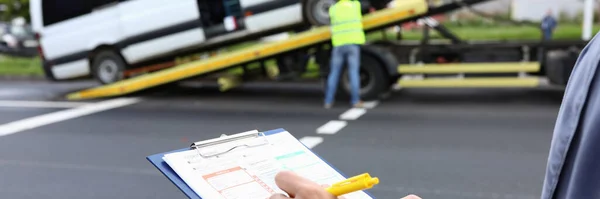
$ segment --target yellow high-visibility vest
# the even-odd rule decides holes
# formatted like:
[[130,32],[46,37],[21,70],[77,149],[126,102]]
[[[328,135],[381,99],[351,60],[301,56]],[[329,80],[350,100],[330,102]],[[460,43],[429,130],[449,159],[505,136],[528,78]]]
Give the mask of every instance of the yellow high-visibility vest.
[[364,30],[363,31],[361,6],[359,1],[341,0],[329,8],[329,13],[331,20],[331,24],[332,42],[333,46],[338,46],[350,44],[364,44],[366,40]]

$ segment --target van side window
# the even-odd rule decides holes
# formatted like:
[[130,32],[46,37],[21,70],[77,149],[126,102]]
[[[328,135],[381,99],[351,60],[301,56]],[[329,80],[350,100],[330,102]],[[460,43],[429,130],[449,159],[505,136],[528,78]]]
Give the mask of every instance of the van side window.
[[94,8],[98,7],[115,2],[116,0],[42,0],[42,6],[43,22],[44,26],[48,26],[57,23],[90,13],[91,13]]
[[101,7],[112,3],[117,3],[121,1],[117,0],[86,0],[86,4],[87,3],[91,4],[87,7],[91,7],[93,9]]

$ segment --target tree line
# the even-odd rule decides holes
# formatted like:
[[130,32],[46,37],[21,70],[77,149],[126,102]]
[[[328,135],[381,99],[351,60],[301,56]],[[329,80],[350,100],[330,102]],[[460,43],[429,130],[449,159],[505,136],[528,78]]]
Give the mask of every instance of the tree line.
[[0,20],[5,21],[9,21],[13,19],[18,17],[22,17],[24,18],[29,22],[30,18],[29,7],[29,0],[0,0]]

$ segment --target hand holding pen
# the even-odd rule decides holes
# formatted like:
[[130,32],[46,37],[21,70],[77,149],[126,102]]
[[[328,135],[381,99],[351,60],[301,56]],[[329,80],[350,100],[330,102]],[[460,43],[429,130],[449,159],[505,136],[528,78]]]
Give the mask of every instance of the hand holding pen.
[[[368,189],[379,183],[379,178],[373,178],[368,174],[363,174],[349,178],[346,180],[336,183],[331,186],[325,187],[295,174],[295,173],[288,171],[282,171],[275,177],[275,181],[278,187],[287,193],[289,197],[282,194],[276,194],[270,197],[270,199],[289,199],[293,198],[298,199],[344,199],[340,196],[357,191]],[[409,195],[401,199],[422,199],[415,195]]]

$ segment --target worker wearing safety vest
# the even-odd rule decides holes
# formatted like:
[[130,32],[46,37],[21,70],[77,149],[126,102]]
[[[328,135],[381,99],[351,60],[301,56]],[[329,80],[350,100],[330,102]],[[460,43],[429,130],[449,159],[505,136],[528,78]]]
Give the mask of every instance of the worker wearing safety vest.
[[360,81],[359,77],[360,57],[360,45],[365,44],[365,34],[363,28],[361,6],[360,2],[355,0],[338,0],[335,4],[329,8],[329,13],[331,20],[331,25],[332,43],[333,47],[331,55],[330,72],[328,77],[325,100],[325,108],[331,108],[334,98],[343,64],[345,59],[348,66],[348,73],[350,81],[351,93],[351,102],[354,107],[362,107],[362,102],[360,98]]

